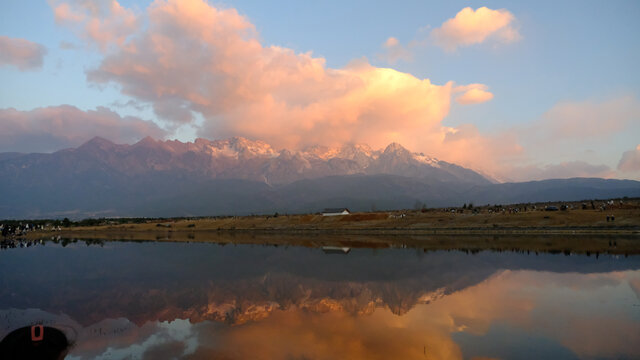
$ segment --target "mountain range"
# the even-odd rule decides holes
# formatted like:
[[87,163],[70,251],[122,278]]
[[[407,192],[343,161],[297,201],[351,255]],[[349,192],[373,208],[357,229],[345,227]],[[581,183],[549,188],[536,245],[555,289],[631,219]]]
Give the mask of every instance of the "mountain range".
[[411,152],[395,142],[380,150],[373,150],[364,144],[349,144],[336,148],[316,146],[296,151],[275,149],[266,143],[237,137],[213,141],[202,139],[184,143],[176,140],[160,141],[147,137],[132,145],[119,144],[97,137],[78,147],[47,154],[0,153],[0,218],[15,218],[129,216],[182,216],[237,215],[282,212],[316,212],[325,207],[348,207],[353,211],[409,208],[424,204],[431,207],[458,206],[467,203],[484,204],[570,200],[629,196],[640,197],[640,182],[627,180],[586,179],[582,178],[499,184],[475,171],[419,153]]

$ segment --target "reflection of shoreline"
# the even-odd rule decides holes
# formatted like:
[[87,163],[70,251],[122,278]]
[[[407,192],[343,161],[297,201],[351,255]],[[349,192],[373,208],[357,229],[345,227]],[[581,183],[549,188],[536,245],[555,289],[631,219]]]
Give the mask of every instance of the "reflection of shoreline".
[[[640,353],[637,344],[640,325],[634,319],[632,307],[621,306],[633,297],[640,279],[638,271],[614,272],[587,274],[528,271],[504,271],[474,285],[441,297],[436,301],[415,307],[399,316],[386,308],[376,308],[367,313],[353,314],[338,308],[318,311],[293,304],[287,308],[273,309],[266,316],[256,317],[240,325],[197,317],[198,314],[162,312],[163,317],[148,317],[143,321],[105,316],[83,326],[66,316],[34,309],[0,311],[0,320],[9,313],[10,317],[21,317],[30,322],[37,321],[72,323],[79,332],[78,344],[71,353],[72,358],[94,358],[101,355],[111,358],[157,358],[199,355],[194,358],[221,358],[236,359],[253,358],[286,359],[292,358],[423,359],[426,353],[433,359],[458,359],[480,357],[503,358],[526,356],[533,347],[542,358],[636,358]],[[176,351],[168,356],[167,350]]]
[[590,255],[609,254],[631,255],[640,254],[640,236],[632,235],[590,235],[430,235],[404,235],[382,234],[377,235],[357,234],[350,235],[340,234],[282,234],[237,232],[213,232],[209,231],[191,232],[178,231],[86,232],[75,231],[71,233],[61,232],[57,237],[41,237],[39,240],[67,243],[83,241],[89,244],[100,244],[106,241],[143,242],[177,242],[200,243],[270,245],[279,246],[299,246],[317,248],[327,247],[370,248],[413,248],[424,251],[456,250],[465,252],[496,251],[515,251],[568,254],[573,253]]
[[[6,287],[0,290],[0,304],[13,307],[30,307],[64,312],[89,324],[104,318],[126,317],[137,324],[142,324],[150,318],[164,321],[180,318],[221,321],[230,324],[238,324],[267,315],[272,311],[297,307],[320,312],[338,309],[351,314],[362,314],[384,307],[394,314],[403,315],[417,304],[426,303],[481,282],[504,269],[527,269],[562,272],[598,272],[616,270],[638,269],[640,264],[635,256],[625,258],[615,255],[597,257],[487,252],[468,255],[463,251],[440,251],[426,252],[421,248],[410,249],[406,244],[380,244],[380,248],[366,249],[355,247],[346,255],[334,256],[325,254],[321,248],[308,248],[288,243],[276,245],[224,243],[114,242],[86,241],[88,246],[61,238],[61,247],[47,242],[36,247],[9,250],[0,265]],[[304,239],[310,242],[307,246],[318,246],[319,242],[339,240]],[[371,242],[363,241],[361,246],[368,246]]]

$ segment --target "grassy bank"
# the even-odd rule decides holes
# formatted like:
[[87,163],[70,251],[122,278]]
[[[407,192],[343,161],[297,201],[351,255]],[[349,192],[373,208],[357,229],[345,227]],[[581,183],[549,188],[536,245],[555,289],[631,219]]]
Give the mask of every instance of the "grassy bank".
[[[514,212],[502,211],[487,213],[461,212],[438,210],[424,212],[418,211],[398,211],[357,213],[341,216],[323,216],[319,214],[262,216],[225,217],[190,219],[159,219],[147,221],[143,223],[121,224],[108,224],[96,226],[69,227],[63,229],[64,234],[99,232],[120,233],[169,231],[173,232],[226,231],[280,232],[367,233],[371,232],[418,233],[573,233],[622,233],[629,234],[640,233],[640,209],[611,209],[606,211],[581,209],[562,211],[528,211]],[[611,215],[616,220],[606,221]]]
[[[502,211],[487,213],[439,211],[402,211],[359,213],[342,216],[323,216],[319,214],[233,217],[190,219],[164,219],[150,220],[143,223],[114,224],[65,228],[61,231],[40,231],[29,233],[28,238],[57,237],[72,239],[122,240],[137,241],[173,241],[262,244],[279,245],[371,247],[409,246],[427,250],[508,250],[558,252],[640,254],[640,209],[612,209],[605,211],[580,209],[563,211],[526,211],[518,212]],[[607,216],[614,217],[614,221],[607,221]]]

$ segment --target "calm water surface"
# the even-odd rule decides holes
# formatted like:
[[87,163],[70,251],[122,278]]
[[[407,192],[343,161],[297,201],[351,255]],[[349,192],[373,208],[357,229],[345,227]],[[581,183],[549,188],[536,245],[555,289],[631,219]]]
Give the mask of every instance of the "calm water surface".
[[211,359],[474,359],[485,358],[514,359],[561,359],[640,358],[640,256],[599,256],[481,252],[473,255],[458,251],[423,252],[419,249],[353,249],[347,254],[328,254],[319,248],[248,245],[220,245],[212,243],[114,242],[92,245],[79,242],[63,246],[55,243],[0,251],[0,337],[17,328],[39,322],[62,329],[76,341],[68,359]]

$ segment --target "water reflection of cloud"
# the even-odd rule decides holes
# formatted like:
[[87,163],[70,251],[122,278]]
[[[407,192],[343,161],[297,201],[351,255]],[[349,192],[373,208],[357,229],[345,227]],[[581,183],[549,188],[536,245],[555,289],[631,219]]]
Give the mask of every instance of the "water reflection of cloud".
[[[68,358],[72,360],[89,359],[150,359],[181,358],[195,353],[198,347],[198,335],[193,324],[188,320],[177,319],[170,322],[149,322],[140,327],[130,323],[131,327],[121,328],[121,324],[105,321],[91,326],[85,329],[82,337]],[[102,331],[98,332],[94,331],[99,327]],[[117,331],[122,328],[125,331]]]
[[[185,320],[145,324],[142,328],[111,340],[109,349],[105,350],[105,343],[95,342],[90,344],[101,348],[102,352],[91,351],[86,343],[75,350],[74,355],[90,354],[115,355],[135,352],[148,359],[160,354],[195,359],[219,358],[224,359],[282,359],[303,358],[326,359],[344,358],[355,359],[425,359],[452,359],[512,356],[529,348],[524,345],[527,339],[538,346],[539,354],[547,352],[566,358],[581,357],[639,357],[640,350],[636,345],[640,339],[640,315],[632,305],[637,301],[633,288],[640,279],[640,270],[599,274],[556,273],[528,271],[503,271],[478,284],[442,297],[428,304],[421,304],[402,315],[395,314],[388,308],[378,308],[368,314],[355,314],[340,308],[317,312],[310,309],[291,306],[285,310],[273,310],[270,316],[236,325],[207,321],[195,323]],[[493,345],[482,347],[473,345],[483,342]],[[490,347],[504,349],[504,351],[488,351]]]

